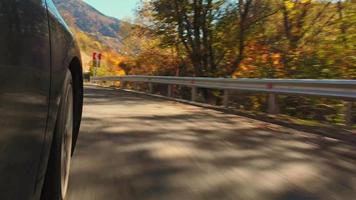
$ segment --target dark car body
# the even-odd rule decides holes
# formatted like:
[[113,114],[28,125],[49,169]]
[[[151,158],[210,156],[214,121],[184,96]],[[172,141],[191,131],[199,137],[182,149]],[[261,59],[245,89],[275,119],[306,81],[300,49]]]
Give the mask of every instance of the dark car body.
[[83,93],[81,60],[79,49],[70,31],[53,4],[51,0],[0,0],[0,199],[39,199],[45,178],[57,115],[61,99],[61,93],[63,86],[63,82],[68,75],[67,70],[71,72],[73,82],[74,98],[74,126],[73,135],[75,144],[79,130],[82,108],[82,99]]

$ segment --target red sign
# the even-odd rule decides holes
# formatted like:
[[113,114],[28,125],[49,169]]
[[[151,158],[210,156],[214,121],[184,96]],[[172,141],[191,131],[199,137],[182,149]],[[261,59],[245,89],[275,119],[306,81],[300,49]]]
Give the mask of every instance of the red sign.
[[102,55],[103,54],[99,53],[94,52],[92,56],[93,58],[93,60],[101,60],[102,59]]

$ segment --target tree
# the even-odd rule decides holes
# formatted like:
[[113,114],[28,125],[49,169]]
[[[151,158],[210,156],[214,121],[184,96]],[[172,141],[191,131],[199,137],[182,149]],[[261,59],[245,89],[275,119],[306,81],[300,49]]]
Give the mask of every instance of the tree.
[[237,0],[236,12],[237,14],[238,34],[237,32],[238,38],[238,51],[237,55],[232,64],[231,69],[231,73],[235,72],[239,67],[245,56],[245,52],[246,42],[251,33],[251,29],[255,28],[255,25],[263,21],[267,18],[277,13],[277,9],[273,10],[271,6],[269,1],[248,0]]
[[187,0],[176,0],[172,1],[168,0],[153,0],[150,4],[153,11],[153,25],[151,26],[162,39],[163,46],[174,46],[178,53],[182,49],[189,59],[189,60],[193,67],[193,75],[198,76],[203,76],[212,75],[217,70],[216,55],[217,53],[213,46],[214,42],[214,33],[216,26],[215,20],[217,20],[221,11],[224,0],[195,0],[191,1]]
[[355,13],[351,11],[355,8],[355,0],[235,0],[151,0],[146,2],[140,11],[141,16],[145,21],[145,26],[150,30],[158,45],[163,51],[170,51],[176,71],[180,71],[179,75],[192,76],[230,76],[238,74],[242,76],[257,77],[304,78],[315,78],[351,77],[354,72],[354,55],[355,51],[352,45],[355,40]]
[[281,38],[287,41],[286,45],[278,49],[282,55],[282,59],[287,76],[291,77],[297,73],[295,70],[296,64],[291,62],[298,56],[299,51],[303,51],[303,45],[307,45],[307,43],[316,41],[318,35],[320,35],[324,30],[324,28],[331,24],[335,16],[335,12],[331,14],[328,14],[328,10],[332,4],[332,1],[326,1],[314,2],[311,0],[279,0],[279,8],[281,9],[282,17],[282,28],[276,28],[282,31]]

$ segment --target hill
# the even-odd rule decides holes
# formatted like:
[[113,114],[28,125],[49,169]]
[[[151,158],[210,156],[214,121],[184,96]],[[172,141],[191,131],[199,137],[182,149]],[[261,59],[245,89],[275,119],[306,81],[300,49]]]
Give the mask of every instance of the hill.
[[54,2],[64,18],[70,26],[75,29],[86,33],[90,35],[106,45],[115,49],[119,48],[122,43],[121,42],[122,38],[126,35],[122,31],[123,27],[130,25],[126,22],[122,21],[115,18],[106,16],[88,4],[81,0],[54,0]]
[[53,0],[57,8],[71,29],[75,34],[82,50],[82,58],[85,66],[84,67],[87,72],[91,63],[91,56],[92,52],[101,52],[105,55],[103,65],[107,65],[106,68],[111,68],[106,70],[121,71],[118,69],[111,69],[118,66],[118,63],[121,57],[120,49],[122,49],[123,45],[122,40],[125,36],[132,25],[128,23],[112,17],[106,16],[88,4],[81,0]]

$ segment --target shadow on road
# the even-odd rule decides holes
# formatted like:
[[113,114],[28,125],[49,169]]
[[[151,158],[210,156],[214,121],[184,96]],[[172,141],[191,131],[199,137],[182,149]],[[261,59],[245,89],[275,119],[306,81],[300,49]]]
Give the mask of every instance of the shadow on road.
[[356,195],[356,147],[348,142],[302,132],[241,117],[125,92],[91,88],[86,90],[86,104],[82,131],[78,144],[78,150],[73,163],[70,199],[142,199],[155,200],[159,199],[180,200],[184,199],[211,200],[219,199],[284,200],[322,200],[333,199],[352,200]]

